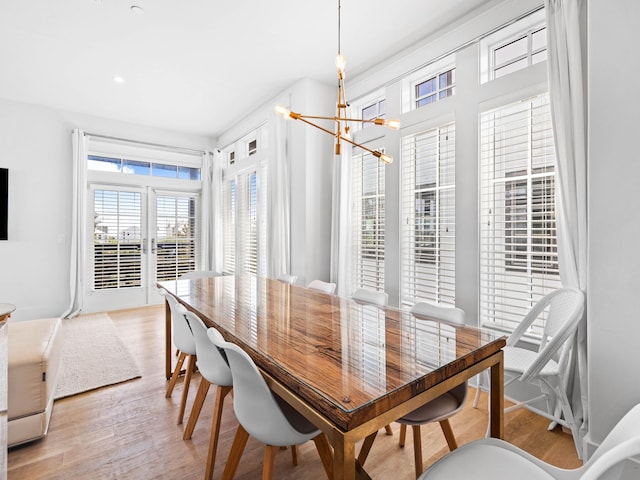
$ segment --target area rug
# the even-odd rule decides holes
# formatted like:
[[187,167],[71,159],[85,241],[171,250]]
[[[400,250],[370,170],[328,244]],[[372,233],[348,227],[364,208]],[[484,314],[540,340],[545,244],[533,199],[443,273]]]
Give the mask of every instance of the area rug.
[[84,314],[74,318],[62,320],[62,330],[64,345],[61,363],[61,370],[54,399],[59,399],[87,391],[141,377],[140,371],[131,353],[119,337],[112,319],[106,313]]

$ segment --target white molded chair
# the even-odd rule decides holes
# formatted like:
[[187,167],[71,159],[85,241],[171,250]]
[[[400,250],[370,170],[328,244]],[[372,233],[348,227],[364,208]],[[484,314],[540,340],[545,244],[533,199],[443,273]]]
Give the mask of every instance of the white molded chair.
[[476,480],[597,480],[607,471],[607,479],[620,478],[624,460],[640,453],[640,405],[636,405],[620,420],[591,457],[583,466],[572,470],[563,469],[547,464],[515,446],[504,441],[492,438],[485,438],[471,442],[450,453],[436,462],[420,476],[418,480],[447,480],[463,478],[472,478]]
[[328,478],[333,477],[332,454],[327,437],[301,414],[270,390],[258,368],[246,352],[236,345],[225,341],[222,336],[216,329],[210,328],[207,333],[211,341],[225,352],[232,373],[234,386],[233,405],[239,424],[222,478],[232,478],[237,468],[249,435],[264,443],[265,447],[262,479],[266,480],[272,477],[275,455],[281,447],[300,445],[312,439],[319,453]]
[[294,285],[297,280],[297,275],[293,275],[284,274],[277,276],[277,280],[283,283]]
[[336,283],[325,282],[321,280],[312,280],[307,286],[308,289],[316,290],[317,291],[328,294],[333,295],[335,291],[336,287]]
[[187,359],[187,365],[185,372],[183,383],[183,388],[177,421],[178,424],[182,424],[184,416],[185,409],[191,378],[196,366],[196,351],[195,340],[191,329],[185,317],[186,309],[181,305],[177,301],[174,297],[166,292],[160,292],[163,293],[170,308],[172,320],[172,334],[173,342],[178,351],[178,356],[177,363],[171,375],[168,388],[165,397],[170,397],[181,372],[185,359]]
[[[464,382],[420,407],[407,415],[396,421],[401,424],[400,437],[400,447],[404,446],[407,424],[412,427],[414,443],[414,457],[416,478],[423,472],[421,425],[434,422],[439,422],[449,448],[453,452],[457,447],[457,443],[448,419],[462,409],[467,396],[468,384]],[[435,320],[463,326],[465,322],[465,315],[463,310],[459,308],[433,304],[425,302],[418,302],[409,310],[418,320]]]
[[[382,308],[386,307],[388,304],[388,294],[385,292],[381,292],[363,288],[358,288],[352,296],[353,300],[360,304],[369,305],[373,305]],[[393,433],[390,425],[386,425],[385,430],[388,435],[392,435]]]
[[385,292],[380,292],[368,289],[360,288],[355,291],[352,297],[356,302],[363,304],[369,304],[384,308],[388,305],[388,294]]
[[200,318],[188,310],[185,315],[193,332],[196,346],[198,370],[202,376],[183,437],[186,440],[191,438],[205,399],[211,384],[217,385],[211,429],[205,479],[211,479],[213,475],[222,414],[225,396],[232,390],[232,376],[231,371],[225,359],[218,348],[212,343],[207,334],[207,328]]
[[[516,381],[532,384],[540,387],[541,395],[508,407],[505,412],[524,407],[551,420],[549,429],[553,429],[558,423],[571,430],[579,458],[581,454],[578,427],[575,422],[571,406],[566,391],[566,375],[570,362],[574,336],[584,311],[585,295],[581,290],[573,288],[561,288],[549,293],[533,306],[513,333],[508,337],[504,353],[505,387]],[[532,323],[546,310],[548,313],[538,351],[534,351],[517,346],[518,342],[529,329]],[[543,399],[546,400],[547,410],[541,410],[531,404]],[[472,406],[476,407],[480,390],[480,385]]]
[[193,271],[187,272],[183,274],[179,277],[180,280],[185,279],[195,279],[199,278],[216,277],[221,275],[213,271],[203,270],[195,270]]

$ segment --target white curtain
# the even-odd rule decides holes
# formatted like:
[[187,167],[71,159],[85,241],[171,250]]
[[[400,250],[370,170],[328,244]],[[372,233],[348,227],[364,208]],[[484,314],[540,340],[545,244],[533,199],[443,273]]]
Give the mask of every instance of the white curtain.
[[[583,52],[581,29],[581,17],[584,5],[583,0],[545,0],[545,5],[548,39],[548,66],[552,116],[557,162],[556,214],[560,276],[564,286],[581,288],[586,293],[587,247],[587,194],[585,77],[582,64]],[[580,324],[576,338],[571,372],[568,381],[573,412],[580,429],[581,439],[588,433],[587,388],[587,342],[586,317]]]
[[70,302],[66,311],[62,314],[62,318],[70,318],[76,316],[82,311],[83,303],[85,256],[85,240],[86,204],[87,151],[86,137],[83,130],[74,129],[72,133],[72,224],[70,270]]
[[351,297],[352,253],[352,233],[351,229],[352,219],[352,181],[351,177],[352,163],[352,149],[351,145],[344,143],[341,149],[341,155],[334,157],[333,168],[331,246],[331,257],[330,274],[331,282],[336,283],[336,292],[338,296]]
[[202,152],[201,182],[201,194],[200,237],[200,254],[201,260],[199,269],[211,271],[214,267],[213,262],[214,255],[213,248],[213,201],[212,197],[213,179],[213,165],[212,154],[209,152]]
[[289,160],[287,153],[287,130],[284,119],[278,115],[272,113],[269,122],[270,127],[269,152],[267,162],[267,246],[268,250],[267,259],[267,275],[274,278],[284,274],[290,274],[290,234],[291,220]]
[[210,213],[211,231],[210,243],[208,246],[210,254],[210,270],[218,273],[222,273],[224,269],[223,252],[223,231],[222,208],[223,176],[222,156],[220,151],[216,150],[213,154],[211,169],[211,209]]

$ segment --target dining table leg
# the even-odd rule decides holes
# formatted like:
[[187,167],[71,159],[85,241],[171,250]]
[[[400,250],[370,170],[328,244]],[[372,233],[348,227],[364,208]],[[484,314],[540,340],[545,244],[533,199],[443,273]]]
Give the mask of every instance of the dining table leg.
[[504,438],[504,353],[501,349],[497,354],[499,360],[491,366],[490,371],[490,433],[491,437],[502,439]]

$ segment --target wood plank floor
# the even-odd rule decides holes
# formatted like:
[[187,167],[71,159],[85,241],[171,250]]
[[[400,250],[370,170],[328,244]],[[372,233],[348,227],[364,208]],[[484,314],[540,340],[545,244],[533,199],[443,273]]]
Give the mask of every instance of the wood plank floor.
[[[142,378],[63,399],[55,402],[48,435],[42,440],[11,449],[8,456],[8,480],[129,479],[200,479],[204,477],[214,390],[210,391],[191,441],[182,441],[183,425],[176,425],[176,419],[181,390],[180,381],[169,400],[164,395],[167,384],[164,375],[164,306],[158,306],[109,312],[121,337],[130,349],[141,370]],[[571,436],[559,429],[549,432],[546,428],[548,421],[523,409],[505,416],[506,439],[534,455],[556,466],[573,469],[581,464],[577,457]],[[379,435],[367,460],[366,469],[376,479],[410,480],[414,478],[412,441],[408,435],[406,448],[397,447],[399,425],[393,424],[394,436]],[[313,442],[300,447],[299,466],[292,466],[289,451],[281,451],[277,458],[274,479],[326,479]],[[452,418],[451,424],[460,445],[484,435],[487,424],[487,398],[483,393],[479,409],[471,408],[472,390],[464,410]],[[237,424],[233,412],[231,395],[226,398],[214,479],[221,477]],[[250,438],[235,478],[245,480],[261,478],[263,445]],[[449,451],[438,424],[423,427],[423,453],[426,467]],[[187,417],[200,379],[197,375],[192,382],[187,409]]]

